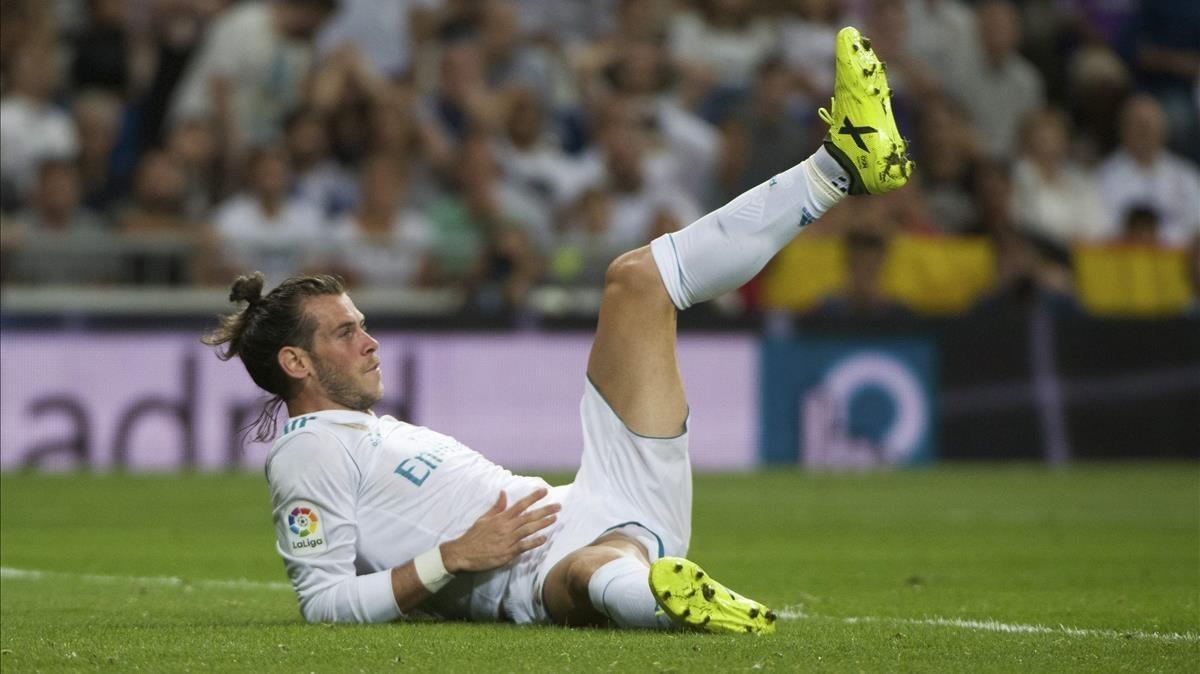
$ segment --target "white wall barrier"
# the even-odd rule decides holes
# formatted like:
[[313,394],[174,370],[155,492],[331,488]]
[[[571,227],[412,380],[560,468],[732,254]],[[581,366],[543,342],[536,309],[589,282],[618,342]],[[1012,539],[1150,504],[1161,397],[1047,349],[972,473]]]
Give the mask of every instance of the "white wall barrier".
[[[256,417],[263,399],[238,361],[222,362],[191,333],[138,333],[5,331],[0,342],[0,470],[16,470],[26,466],[54,471],[88,467],[98,470],[167,471],[188,467],[204,470],[260,469],[268,447],[238,432]],[[577,466],[581,444],[578,410],[591,335],[379,333],[386,395],[376,411],[395,415],[454,436],[504,466],[516,469],[571,470]],[[679,347],[681,366],[692,410],[692,465],[701,470],[745,469],[755,465],[757,437],[757,342],[753,336],[681,336]]]

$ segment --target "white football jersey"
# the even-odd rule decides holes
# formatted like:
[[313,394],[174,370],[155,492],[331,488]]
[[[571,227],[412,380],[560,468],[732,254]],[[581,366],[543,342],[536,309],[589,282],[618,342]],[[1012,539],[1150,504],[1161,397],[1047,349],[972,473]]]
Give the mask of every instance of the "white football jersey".
[[[270,489],[279,550],[298,596],[302,615],[311,622],[381,622],[401,617],[391,588],[390,571],[439,544],[461,536],[495,501],[503,489],[510,503],[547,484],[540,478],[517,476],[450,437],[394,419],[361,412],[333,410],[290,418],[266,459],[266,474]],[[520,558],[492,572],[461,574],[420,608],[443,618],[497,620],[507,577]],[[566,488],[556,488],[544,502],[561,502]]]

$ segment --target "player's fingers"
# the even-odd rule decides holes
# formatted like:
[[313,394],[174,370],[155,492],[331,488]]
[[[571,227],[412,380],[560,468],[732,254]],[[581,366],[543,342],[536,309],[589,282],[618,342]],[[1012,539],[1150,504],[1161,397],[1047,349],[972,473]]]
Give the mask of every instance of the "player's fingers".
[[505,509],[507,499],[506,494],[502,489],[496,502],[489,510],[486,514],[491,515],[497,514],[503,512]]
[[561,511],[561,504],[551,504],[540,508],[525,512],[517,521],[522,524],[546,517]]
[[516,502],[512,506],[508,508],[508,514],[515,516],[523,512],[534,503],[543,498],[548,494],[548,490],[544,488],[539,488],[529,494]]
[[529,522],[517,528],[514,532],[515,537],[519,540],[524,538],[553,524],[557,519],[555,515],[549,515],[538,520]]
[[538,536],[522,540],[517,546],[520,552],[523,552],[531,550],[544,544],[547,540],[547,536]]

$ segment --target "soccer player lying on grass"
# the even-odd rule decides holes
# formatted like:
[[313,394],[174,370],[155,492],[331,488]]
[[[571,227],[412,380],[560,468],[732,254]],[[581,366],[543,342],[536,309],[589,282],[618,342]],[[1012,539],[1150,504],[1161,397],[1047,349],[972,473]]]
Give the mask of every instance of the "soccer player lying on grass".
[[263,275],[242,276],[232,285],[231,300],[247,302],[204,341],[223,346],[222,358],[240,357],[255,383],[288,407],[289,420],[266,460],[279,549],[307,621],[389,622],[415,611],[447,619],[654,628],[685,626],[711,632],[773,632],[775,615],[763,605],[726,589],[688,559],[692,494],[685,396],[676,361],[676,312],[731,290],[753,277],[790,239],[848,193],[882,193],[904,185],[912,167],[893,121],[883,68],[866,39],[849,27],[838,34],[836,89],[831,111],[819,111],[831,128],[827,141],[810,158],[683,229],[619,257],[608,269],[595,339],[589,357],[581,409],[584,442],[581,465],[572,484],[551,488],[542,479],[515,475],[447,436],[370,412],[383,393],[377,343],[338,279],[328,276],[292,277],[263,297]]

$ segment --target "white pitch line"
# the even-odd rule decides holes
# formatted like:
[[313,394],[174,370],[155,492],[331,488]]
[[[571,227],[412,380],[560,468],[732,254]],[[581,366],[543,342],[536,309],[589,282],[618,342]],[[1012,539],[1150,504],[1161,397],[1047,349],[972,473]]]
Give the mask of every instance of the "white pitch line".
[[34,581],[59,579],[78,580],[95,583],[134,583],[173,587],[193,587],[223,589],[280,590],[292,589],[290,584],[281,582],[257,581],[243,579],[235,580],[203,579],[185,579],[177,577],[159,576],[118,576],[21,569],[9,567],[0,567],[0,579],[9,580],[29,580]]
[[[802,605],[786,606],[776,612],[780,618],[786,620],[817,620],[836,621],[845,624],[892,624],[946,627],[970,630],[1015,634],[1053,634],[1076,637],[1119,639],[1142,639],[1164,641],[1200,642],[1200,634],[1189,632],[1173,632],[1165,633],[1128,630],[1098,629],[1006,623],[993,620],[977,620],[937,617],[916,619],[910,618],[872,616],[842,617],[818,615],[804,612]],[[62,579],[99,583],[133,583],[172,587],[187,587],[275,591],[292,589],[289,583],[267,581],[202,579],[185,579],[167,576],[121,576],[62,572],[0,567],[0,579],[35,581]]]
[[1120,639],[1141,639],[1167,641],[1200,642],[1200,634],[1189,632],[1149,632],[1138,630],[1125,630],[1078,628],[1060,625],[1056,627],[1040,625],[1003,623],[995,620],[979,620],[937,617],[915,619],[911,618],[870,616],[842,617],[817,615],[805,613],[802,606],[788,606],[776,612],[780,618],[787,620],[828,620],[850,625],[857,624],[891,624],[948,627],[971,630],[1015,634],[1050,634],[1077,637]]

